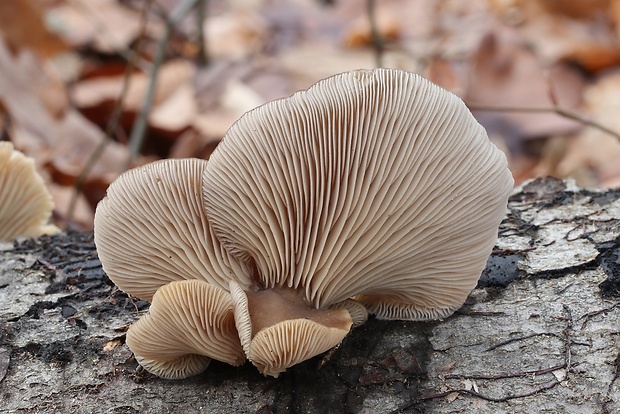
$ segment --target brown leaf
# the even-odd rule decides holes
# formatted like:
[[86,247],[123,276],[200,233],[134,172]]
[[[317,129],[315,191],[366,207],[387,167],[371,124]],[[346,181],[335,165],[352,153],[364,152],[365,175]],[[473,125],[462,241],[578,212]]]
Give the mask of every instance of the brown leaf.
[[0,29],[5,41],[11,50],[15,53],[24,49],[28,49],[34,52],[41,58],[46,59],[68,50],[67,45],[55,34],[49,31],[44,22],[43,16],[44,10],[40,7],[39,3],[35,3],[28,0],[12,0],[8,1],[0,1]]
[[257,11],[253,11],[249,9],[240,9],[233,13],[224,13],[213,17],[207,20],[204,27],[206,33],[207,49],[211,57],[238,60],[248,57],[262,51],[267,47],[267,43],[269,36],[269,27],[266,21]]
[[[115,0],[89,0],[85,2],[80,2],[78,7],[75,2],[62,2],[54,7],[49,13],[57,26],[62,28],[61,34],[66,42],[75,47],[83,47],[87,45],[100,52],[108,53],[115,52],[128,48],[129,44],[137,37],[140,27],[140,18],[138,12],[122,5],[122,2]],[[151,34],[155,37],[159,37],[162,32],[162,25],[154,23],[155,19],[151,19],[149,27]]]
[[[557,167],[557,175],[561,177],[576,176],[578,185],[591,186],[607,186],[617,182],[620,172],[618,161],[620,157],[620,143],[617,138],[595,128],[585,128],[568,143],[565,155]],[[614,72],[605,75],[598,79],[595,84],[588,87],[584,94],[584,105],[585,109],[595,121],[611,129],[620,133],[620,119],[617,114],[620,106],[620,73]]]
[[113,339],[115,340],[108,341],[104,346],[102,350],[106,352],[111,351],[118,347],[119,346],[123,345],[122,344],[121,340],[117,339]]
[[[575,108],[579,103],[583,81],[581,75],[576,71],[564,66],[557,66],[546,75],[539,60],[526,46],[516,32],[508,29],[501,29],[490,33],[484,40],[475,56],[471,76],[469,80],[465,100],[471,105],[526,108],[550,108],[555,106],[550,97],[550,87],[558,97],[558,105],[567,108]],[[521,113],[516,111],[508,113],[496,113],[492,116],[503,119],[514,125],[524,138],[540,137],[574,131],[580,124],[552,113]],[[572,89],[574,93],[565,92]]]
[[152,127],[165,131],[171,135],[176,135],[190,126],[197,115],[198,111],[194,90],[189,80],[187,83],[181,85],[166,99],[155,106],[149,116],[149,122]]
[[[60,103],[65,95],[63,84],[48,67],[33,55],[24,51],[14,58],[0,41],[0,101],[3,102],[11,118],[11,137],[16,147],[28,155],[34,157],[40,170],[47,168],[51,176],[66,185],[71,184],[80,173],[86,162],[103,138],[102,131],[88,121],[65,101],[62,111],[51,108],[48,98],[52,99],[56,92],[56,100]],[[112,141],[107,147],[93,168],[90,179],[99,179],[109,182],[113,179],[124,169],[127,158],[127,149]]]
[[190,129],[179,136],[171,148],[169,156],[171,158],[195,158],[208,159],[220,140],[218,139],[199,134],[196,130]]
[[424,75],[427,78],[438,85],[458,95],[463,95],[463,83],[462,75],[459,75],[455,67],[456,66],[454,62],[444,58],[434,56],[430,58],[425,70]]
[[[114,74],[110,77],[94,77],[78,82],[71,92],[72,99],[79,108],[95,108],[107,102],[116,102],[124,87],[125,78],[121,74]],[[192,63],[182,60],[173,60],[165,63],[160,69],[158,76],[153,104],[158,104],[169,98],[181,85],[188,83],[195,73],[195,67]],[[127,111],[137,112],[145,99],[149,83],[149,73],[137,72],[131,75],[123,107]]]
[[[68,210],[73,193],[73,187],[61,186],[53,183],[48,185],[48,188],[51,194],[55,204],[55,215],[61,227],[66,227]],[[72,219],[72,224],[77,226],[83,230],[92,229],[94,216],[94,210],[83,195],[79,195]]]
[[[532,8],[538,6],[538,10],[553,14],[565,15],[566,16],[577,19],[592,19],[604,14],[608,11],[610,0],[572,0],[568,1],[546,0],[528,0],[527,3],[531,3]],[[526,1],[522,0],[522,3],[526,3]]]
[[[342,38],[342,42],[345,47],[355,48],[358,47],[367,47],[373,44],[373,37],[369,17],[365,15],[357,18],[346,25],[343,31]],[[394,41],[401,37],[402,33],[398,20],[390,13],[386,11],[380,10],[376,12],[376,21],[377,31],[380,41],[387,42]]]

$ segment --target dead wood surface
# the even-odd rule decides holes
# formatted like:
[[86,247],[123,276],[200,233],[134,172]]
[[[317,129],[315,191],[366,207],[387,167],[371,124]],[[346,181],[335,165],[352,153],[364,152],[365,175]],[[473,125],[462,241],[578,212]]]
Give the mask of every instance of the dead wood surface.
[[479,284],[461,310],[446,320],[422,323],[374,320],[354,330],[335,351],[291,368],[277,379],[262,377],[249,363],[237,369],[214,361],[203,375],[180,381],[163,381],[139,369],[123,340],[127,326],[149,308],[147,303],[130,299],[107,280],[98,260],[90,233],[69,233],[6,245],[0,251],[0,412],[15,413],[384,413],[559,413],[620,413],[620,337],[620,191],[586,191],[554,179],[531,181],[510,199],[509,214],[500,229],[500,237]]

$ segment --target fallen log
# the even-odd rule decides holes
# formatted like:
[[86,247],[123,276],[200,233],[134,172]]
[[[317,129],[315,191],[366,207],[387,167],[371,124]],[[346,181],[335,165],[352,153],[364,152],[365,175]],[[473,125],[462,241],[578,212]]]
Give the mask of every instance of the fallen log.
[[238,369],[215,361],[199,376],[177,381],[162,380],[141,370],[124,342],[126,328],[148,309],[148,303],[131,298],[114,287],[101,268],[90,233],[66,233],[22,241],[0,247],[0,412],[81,413],[183,412],[238,413],[373,413],[620,412],[620,190],[586,190],[556,179],[538,179],[524,185],[510,199],[507,216],[499,230],[499,238],[478,286],[458,313],[444,320],[428,322],[380,321],[372,318],[349,334],[337,349],[293,367],[276,379],[264,377],[248,363]]

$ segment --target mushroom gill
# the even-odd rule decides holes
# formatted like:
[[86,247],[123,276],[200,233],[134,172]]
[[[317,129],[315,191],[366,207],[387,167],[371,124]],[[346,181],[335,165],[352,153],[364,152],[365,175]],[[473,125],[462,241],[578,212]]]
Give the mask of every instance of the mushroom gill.
[[198,374],[206,369],[212,358],[235,366],[240,365],[245,360],[235,327],[230,294],[201,280],[184,280],[172,282],[158,289],[154,296],[149,312],[132,325],[127,333],[127,343],[141,365],[150,372],[167,379],[183,378]]
[[[477,282],[496,239],[513,181],[504,155],[488,139],[485,132],[459,98],[413,73],[390,69],[352,71],[331,77],[289,98],[273,101],[245,114],[231,128],[208,160],[166,160],[127,172],[111,185],[106,198],[98,206],[95,219],[95,239],[104,268],[121,289],[149,300],[181,282],[171,281],[198,279],[202,289],[217,289],[229,297],[234,328],[243,354],[266,375],[276,376],[287,368],[339,344],[353,325],[364,322],[368,311],[381,318],[415,320],[447,317],[460,307]],[[179,318],[175,334],[155,339],[174,349],[177,336],[190,355],[198,354],[193,344],[189,353],[181,319],[191,319],[187,310],[194,307],[194,294],[182,294],[165,313],[167,319]],[[142,353],[141,362],[166,376],[151,362],[156,359]],[[150,316],[131,330],[135,333],[158,317]],[[183,375],[199,370],[182,367]],[[142,343],[150,340],[148,335],[140,335]],[[150,344],[149,355],[158,352]]]
[[[397,70],[379,69],[347,72],[322,81],[290,98],[270,102],[245,114],[233,125],[212,155],[204,174],[203,186],[207,215],[215,234],[231,255],[242,261],[254,261],[258,269],[258,282],[246,291],[248,298],[259,295],[250,290],[290,291],[321,312],[352,297],[367,306],[368,310],[382,318],[416,320],[446,317],[460,307],[477,282],[496,239],[498,226],[504,215],[513,180],[504,154],[489,141],[485,132],[459,98],[415,74]],[[279,322],[294,319],[284,316]]]
[[34,237],[60,231],[56,226],[47,224],[54,208],[54,204],[42,178],[35,169],[34,160],[14,149],[12,143],[3,141],[0,145],[0,241],[9,241],[18,237]]
[[94,222],[94,233],[95,243],[104,269],[113,282],[124,291],[145,300],[151,300],[158,288],[175,280],[203,280],[227,292],[229,280],[235,280],[244,285],[252,283],[250,267],[231,258],[211,231],[201,194],[202,176],[208,161],[196,159],[169,160],[156,162],[127,171],[116,179],[107,190],[107,195],[97,206]]

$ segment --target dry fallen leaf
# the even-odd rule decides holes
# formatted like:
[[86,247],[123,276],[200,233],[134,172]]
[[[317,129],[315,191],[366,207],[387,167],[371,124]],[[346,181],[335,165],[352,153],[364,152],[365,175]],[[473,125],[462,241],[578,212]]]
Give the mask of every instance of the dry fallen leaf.
[[[86,109],[91,108],[98,108],[107,103],[115,103],[121,94],[124,87],[124,77],[120,74],[113,74],[113,76],[94,77],[78,82],[72,89],[71,93],[72,99],[78,108]],[[162,65],[158,76],[154,99],[154,105],[158,104],[169,98],[179,87],[190,82],[195,72],[195,66],[190,62],[183,60],[171,60]],[[137,112],[145,99],[149,83],[149,74],[142,72],[135,72],[130,78],[128,88],[123,105],[123,110]]]
[[[55,204],[55,215],[58,222],[61,227],[65,227],[68,223],[67,222],[68,217],[67,213],[74,190],[73,187],[63,186],[53,183],[49,183],[47,186],[51,194]],[[76,205],[73,214],[71,224],[76,225],[80,228],[85,229],[92,229],[94,216],[94,211],[91,205],[83,194],[80,194],[77,199]]]
[[[83,47],[88,46],[99,52],[112,53],[127,49],[130,44],[139,35],[140,23],[139,12],[125,6],[117,0],[90,0],[79,2],[60,2],[49,9],[46,18],[54,28],[57,34],[62,37],[64,41],[75,47]],[[148,33],[155,38],[159,37],[163,32],[162,23],[158,24],[156,19],[151,19]]]
[[220,58],[236,60],[240,60],[264,51],[267,46],[269,35],[269,27],[264,19],[259,13],[253,10],[244,8],[238,10],[234,13],[227,13],[212,17],[207,19],[204,25],[204,29],[206,33],[207,49],[213,58]]
[[171,136],[176,136],[191,125],[198,112],[198,108],[192,84],[188,81],[177,88],[171,95],[154,107],[149,116],[149,124],[153,127],[164,131]]
[[[620,158],[620,143],[618,139],[597,129],[587,127],[571,140],[566,151],[566,155],[558,165],[556,173],[561,177],[576,177],[578,185],[595,186],[609,186],[617,183],[620,176],[620,170],[617,163]],[[620,133],[620,119],[618,115],[620,108],[620,73],[614,72],[602,76],[591,86],[587,88],[584,94],[584,108],[591,116],[597,122]]]
[[[371,25],[368,16],[360,16],[347,24],[342,35],[342,42],[344,46],[353,48],[360,47],[369,47],[374,43]],[[376,22],[377,34],[381,42],[392,42],[398,39],[401,35],[401,28],[398,21],[395,16],[390,13],[379,10],[376,16]]]
[[44,59],[52,57],[68,50],[68,46],[54,33],[49,30],[44,21],[44,15],[45,11],[39,2],[34,2],[30,0],[11,0],[9,1],[0,1],[0,32],[9,48],[15,52],[21,51],[27,49],[35,53],[39,57]]
[[[475,57],[465,96],[466,102],[472,106],[530,108],[551,108],[554,104],[551,99],[549,90],[551,87],[558,98],[558,105],[571,109],[578,105],[583,82],[579,73],[564,66],[556,66],[547,76],[539,60],[526,46],[516,32],[508,29],[502,29],[491,33],[486,37]],[[514,125],[524,138],[534,138],[574,131],[581,125],[576,122],[552,113],[526,113],[515,111],[506,113],[495,113],[495,117],[502,118]]]

